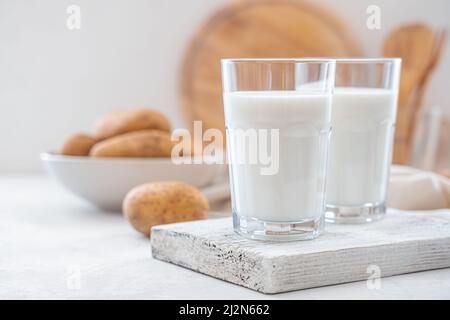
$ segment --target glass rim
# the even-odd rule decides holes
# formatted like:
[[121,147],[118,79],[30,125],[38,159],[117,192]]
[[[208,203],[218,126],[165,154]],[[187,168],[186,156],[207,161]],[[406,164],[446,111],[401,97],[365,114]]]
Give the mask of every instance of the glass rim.
[[335,58],[336,64],[341,63],[352,63],[356,64],[360,63],[362,64],[367,63],[365,64],[374,63],[392,63],[397,64],[401,62],[402,60],[401,58],[393,57],[394,58],[378,57],[373,57],[371,58]]
[[392,63],[396,64],[400,63],[402,59],[398,57],[394,57],[390,58],[386,57],[378,57],[360,58],[356,57],[352,58],[341,57],[325,57],[317,58],[305,57],[303,58],[225,58],[221,59],[221,64],[230,63],[241,63],[245,62],[266,63],[274,62],[275,63],[328,63],[332,62],[339,63],[362,63]]
[[272,63],[270,62],[277,63],[333,63],[337,60],[333,58],[225,58],[221,59],[221,64],[232,63],[241,63],[248,62],[253,63],[251,62],[258,63]]

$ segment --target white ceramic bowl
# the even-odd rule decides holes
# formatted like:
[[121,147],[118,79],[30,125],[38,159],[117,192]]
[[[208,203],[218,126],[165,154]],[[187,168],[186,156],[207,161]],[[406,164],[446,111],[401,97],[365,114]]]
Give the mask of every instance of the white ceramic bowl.
[[132,188],[141,184],[158,181],[182,181],[199,188],[210,184],[225,167],[221,164],[187,164],[177,165],[173,163],[170,158],[96,158],[58,155],[51,153],[42,153],[41,158],[48,172],[58,180],[68,189],[78,196],[103,209],[115,211],[120,211],[123,199]]

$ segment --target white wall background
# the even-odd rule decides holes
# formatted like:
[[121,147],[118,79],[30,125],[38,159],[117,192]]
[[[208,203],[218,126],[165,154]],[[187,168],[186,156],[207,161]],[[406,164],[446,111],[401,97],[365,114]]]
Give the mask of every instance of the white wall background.
[[[21,173],[42,171],[38,156],[41,151],[56,148],[70,132],[88,130],[97,116],[113,109],[136,106],[149,106],[166,112],[177,127],[183,125],[177,95],[178,73],[181,59],[190,36],[195,32],[197,26],[213,12],[230,0],[18,0],[0,0],[0,173]],[[378,55],[381,51],[382,38],[394,27],[406,22],[424,21],[437,26],[450,26],[450,0],[316,0],[316,2],[327,6],[347,22],[356,37],[361,40],[367,53],[371,55]],[[450,109],[450,98],[447,93],[450,80],[450,46],[445,53],[444,61],[434,79],[427,100],[428,104],[438,103]],[[379,5],[382,16],[382,30],[369,31],[366,27],[366,7],[372,4]],[[81,29],[71,31],[66,28],[67,8],[71,3],[81,7]]]

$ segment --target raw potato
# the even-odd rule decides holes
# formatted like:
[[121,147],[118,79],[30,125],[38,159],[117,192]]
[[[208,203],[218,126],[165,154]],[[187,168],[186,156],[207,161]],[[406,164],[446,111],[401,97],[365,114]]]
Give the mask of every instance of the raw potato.
[[91,150],[90,155],[94,157],[170,157],[173,144],[169,133],[157,130],[144,130],[140,131],[132,132],[110,138],[95,144]]
[[109,113],[99,119],[94,126],[94,137],[100,140],[130,132],[149,129],[154,129],[169,132],[171,131],[171,124],[165,115],[157,111],[143,108],[134,109]]
[[88,156],[91,149],[93,145],[97,143],[97,140],[90,136],[86,134],[82,133],[78,133],[73,135],[67,139],[59,151],[59,153],[63,155],[80,156]]
[[187,184],[180,182],[155,182],[136,187],[128,193],[123,203],[123,213],[133,227],[138,231],[148,236],[150,235],[151,227],[156,225],[186,221],[201,219],[207,218],[209,207],[206,197],[197,189]]

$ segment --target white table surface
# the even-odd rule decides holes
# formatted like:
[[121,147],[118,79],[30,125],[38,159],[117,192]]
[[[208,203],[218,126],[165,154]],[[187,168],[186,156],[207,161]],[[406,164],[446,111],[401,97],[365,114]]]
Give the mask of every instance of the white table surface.
[[176,266],[152,259],[149,239],[135,232],[124,219],[121,214],[104,212],[92,207],[67,192],[55,182],[44,176],[0,176],[0,299],[20,298],[95,299],[123,298],[128,299],[450,299],[450,268],[384,278],[379,289],[369,289],[365,281],[311,289],[274,295],[266,295]]

